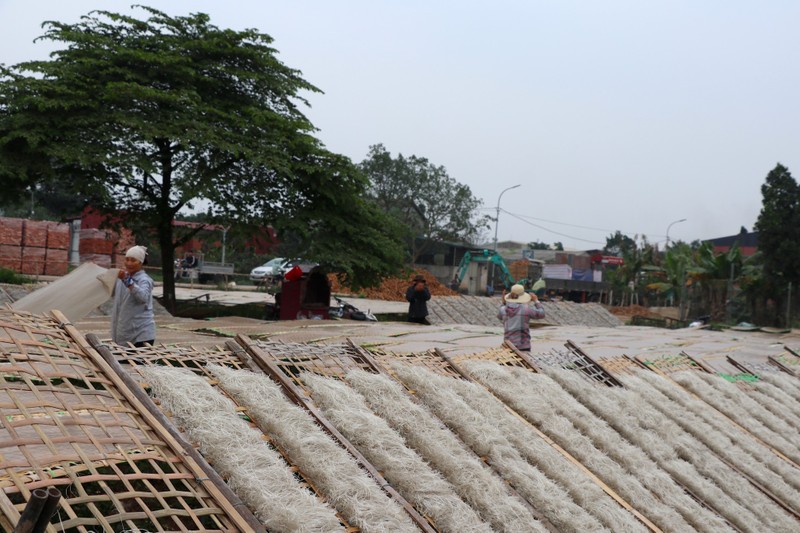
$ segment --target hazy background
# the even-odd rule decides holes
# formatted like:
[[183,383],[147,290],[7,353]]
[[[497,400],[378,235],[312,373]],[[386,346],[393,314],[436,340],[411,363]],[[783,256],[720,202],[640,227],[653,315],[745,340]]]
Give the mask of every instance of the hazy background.
[[[520,183],[521,187],[502,195],[499,240],[562,242],[567,248],[599,248],[615,230],[663,244],[669,223],[686,218],[669,229],[669,239],[689,241],[737,234],[742,225],[751,230],[761,208],[761,187],[768,172],[780,161],[800,178],[800,2],[684,1],[407,1],[160,1],[141,2],[175,16],[204,11],[218,27],[255,28],[272,36],[280,59],[325,93],[309,96],[313,108],[306,110],[327,148],[361,162],[372,144],[383,143],[391,153],[425,157],[471,189],[493,216],[501,190]],[[46,19],[73,23],[93,9],[130,12],[131,1],[0,0],[0,62],[7,65],[44,57],[56,47],[50,42],[33,43]]]

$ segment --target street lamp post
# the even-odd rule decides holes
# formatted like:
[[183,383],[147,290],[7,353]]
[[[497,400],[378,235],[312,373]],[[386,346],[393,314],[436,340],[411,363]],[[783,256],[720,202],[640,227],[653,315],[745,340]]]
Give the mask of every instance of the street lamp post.
[[502,191],[498,197],[496,209],[495,231],[494,240],[494,244],[493,248],[495,252],[497,251],[498,233],[498,228],[500,208],[500,201],[504,193],[509,190],[514,189],[520,187],[520,184],[507,188]]
[[[681,271],[680,284],[679,320],[684,320],[685,303],[686,299],[685,288],[685,276],[686,270],[682,258],[679,263]],[[668,226],[666,232],[665,255],[668,250],[669,240],[669,229],[675,224],[686,221],[688,219],[684,218],[671,222]],[[669,304],[672,305],[672,299]]]
[[669,243],[669,231],[672,226],[673,225],[677,223],[683,222],[687,220],[686,218],[678,220],[677,220],[670,223],[667,228],[666,232],[666,236],[665,251],[668,247]]
[[[520,187],[520,184],[518,184],[507,188],[502,191],[498,197],[496,208],[495,231],[493,249],[497,253],[498,233],[499,218],[500,208],[500,201],[504,193],[512,189]],[[494,281],[494,263],[490,266],[492,266],[490,276],[492,285]]]

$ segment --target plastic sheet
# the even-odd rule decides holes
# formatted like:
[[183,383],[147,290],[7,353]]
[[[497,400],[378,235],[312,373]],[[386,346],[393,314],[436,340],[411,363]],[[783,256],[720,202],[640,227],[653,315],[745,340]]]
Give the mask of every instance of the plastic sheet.
[[56,281],[30,293],[11,305],[12,309],[28,311],[37,314],[43,314],[55,309],[59,310],[71,321],[81,319],[110,298],[113,293],[117,273],[117,269],[106,269],[88,261],[67,275],[60,278]]

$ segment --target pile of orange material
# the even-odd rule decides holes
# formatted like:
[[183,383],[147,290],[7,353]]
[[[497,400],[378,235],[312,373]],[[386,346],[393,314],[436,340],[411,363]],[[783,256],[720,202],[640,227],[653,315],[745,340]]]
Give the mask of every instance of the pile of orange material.
[[508,267],[511,275],[514,280],[518,280],[529,279],[530,277],[529,271],[531,263],[527,260],[512,261]]
[[334,274],[329,275],[332,293],[337,294],[351,294],[366,297],[364,298],[391,301],[405,301],[405,295],[407,288],[411,285],[411,281],[416,275],[420,275],[424,277],[432,296],[455,296],[459,294],[452,290],[440,282],[429,272],[423,269],[416,269],[409,272],[408,277],[398,278],[385,278],[379,286],[361,290],[356,293],[352,292],[348,287],[343,287]]
[[661,318],[661,315],[653,312],[646,307],[639,305],[633,305],[629,306],[606,306],[607,310],[616,316],[621,317],[643,316],[650,318]]

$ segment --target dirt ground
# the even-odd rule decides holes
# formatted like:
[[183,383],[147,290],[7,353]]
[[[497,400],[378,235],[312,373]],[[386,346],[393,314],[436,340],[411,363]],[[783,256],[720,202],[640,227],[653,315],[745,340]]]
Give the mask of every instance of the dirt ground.
[[630,306],[621,307],[617,306],[606,306],[606,308],[609,312],[623,320],[627,319],[634,316],[643,316],[649,318],[662,318],[666,316],[670,316],[673,313],[661,312],[639,305],[634,305]]

